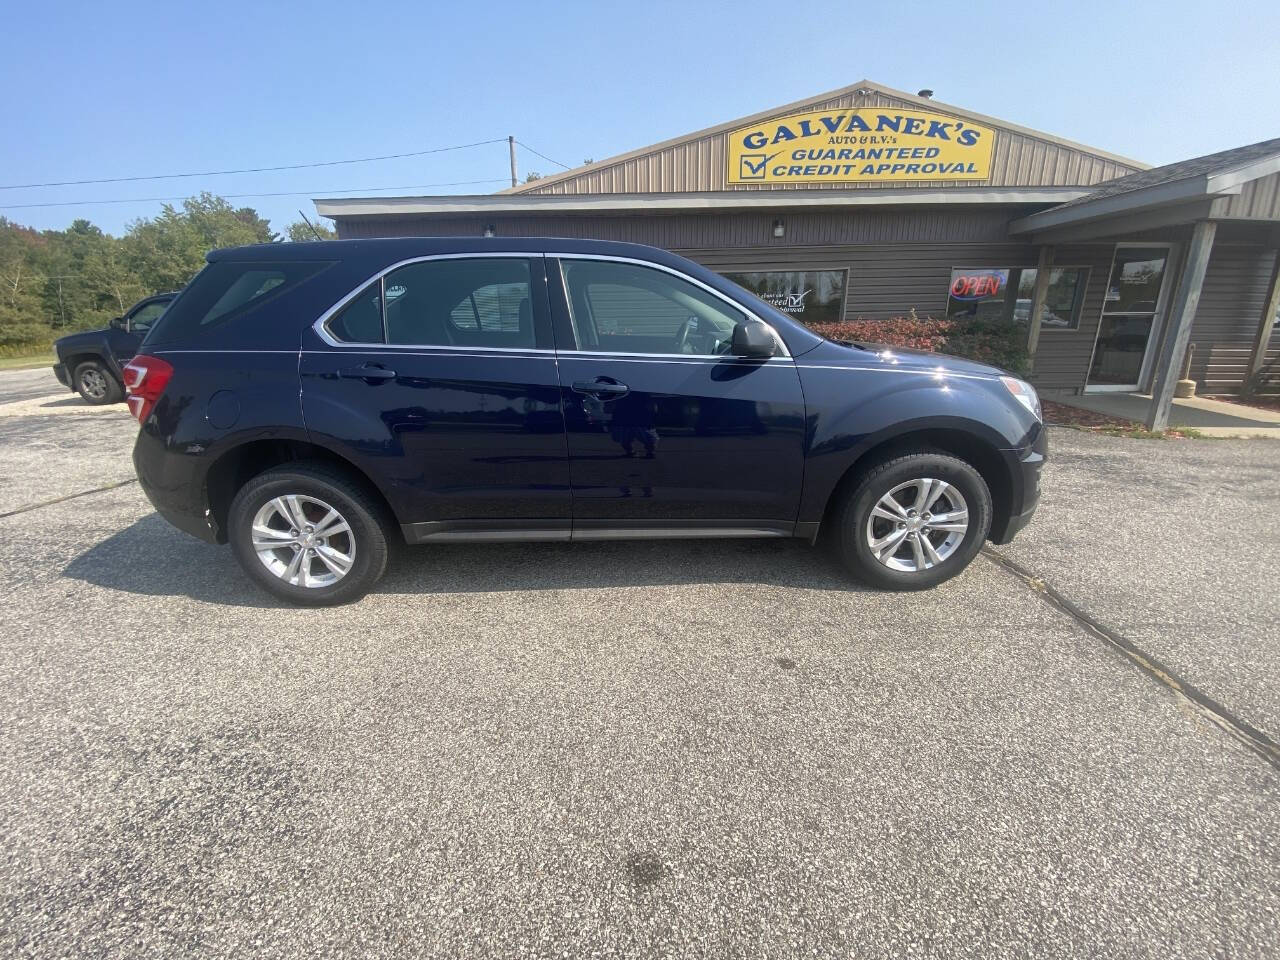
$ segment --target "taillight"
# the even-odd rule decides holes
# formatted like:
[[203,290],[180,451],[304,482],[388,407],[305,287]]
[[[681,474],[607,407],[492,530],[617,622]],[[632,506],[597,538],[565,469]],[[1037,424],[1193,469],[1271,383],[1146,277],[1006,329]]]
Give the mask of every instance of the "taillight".
[[127,404],[132,415],[141,423],[145,422],[168,383],[173,373],[173,366],[163,359],[146,355],[140,355],[135,357],[122,369],[124,384],[127,395]]

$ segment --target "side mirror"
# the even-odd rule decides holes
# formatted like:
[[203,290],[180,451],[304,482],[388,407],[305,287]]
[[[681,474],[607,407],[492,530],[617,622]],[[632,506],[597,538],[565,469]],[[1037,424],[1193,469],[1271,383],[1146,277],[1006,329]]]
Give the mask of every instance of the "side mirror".
[[109,322],[109,327],[120,330],[127,330],[127,319],[121,316],[112,318]]
[[775,336],[769,327],[760,322],[736,323],[732,336],[730,354],[741,357],[765,358],[774,356],[777,350]]

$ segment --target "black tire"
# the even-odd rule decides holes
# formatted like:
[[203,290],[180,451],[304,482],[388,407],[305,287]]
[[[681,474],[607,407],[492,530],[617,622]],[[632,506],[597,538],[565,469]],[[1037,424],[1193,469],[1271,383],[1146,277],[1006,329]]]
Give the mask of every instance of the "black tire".
[[121,402],[124,398],[123,387],[103,362],[96,360],[90,360],[77,365],[73,373],[73,383],[80,396],[90,405],[103,405]]
[[[351,602],[365,595],[384,574],[388,556],[388,539],[383,506],[367,488],[336,467],[321,462],[297,462],[276,467],[251,479],[235,495],[228,514],[228,538],[238,562],[251,579],[272,595],[298,605],[325,606]],[[335,582],[324,586],[304,586],[287,581],[270,570],[254,548],[252,528],[255,515],[276,498],[289,496],[313,498],[337,510],[349,527],[349,534],[338,534],[339,551],[353,546],[350,569]],[[326,565],[319,556],[308,562],[308,568],[326,576]],[[282,563],[298,551],[284,547],[272,554]]]
[[[832,539],[842,562],[856,578],[877,588],[891,590],[917,590],[930,588],[960,573],[978,553],[986,539],[991,525],[992,507],[990,491],[980,474],[967,462],[936,450],[920,449],[902,453],[872,467],[847,489],[833,514],[835,526]],[[963,498],[968,512],[968,526],[950,553],[939,562],[920,570],[893,570],[875,556],[868,541],[868,526],[872,511],[886,494],[903,484],[922,479],[941,480],[955,488]],[[906,539],[896,556],[903,562],[911,563],[912,540]],[[934,532],[930,539],[945,543],[946,534]]]

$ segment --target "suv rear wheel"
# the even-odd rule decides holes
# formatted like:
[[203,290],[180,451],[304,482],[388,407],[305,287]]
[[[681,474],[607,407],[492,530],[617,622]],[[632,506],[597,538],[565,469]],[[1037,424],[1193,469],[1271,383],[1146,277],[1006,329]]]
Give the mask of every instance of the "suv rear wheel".
[[228,537],[237,559],[247,574],[268,592],[296,604],[317,606],[340,604],[360,598],[374,586],[384,572],[387,559],[387,539],[377,503],[358,483],[324,463],[295,463],[275,468],[253,478],[235,495],[228,515]]
[[77,365],[72,376],[75,388],[82,398],[91,405],[102,405],[120,402],[123,398],[123,389],[108,368],[100,361],[92,360]]
[[921,450],[900,455],[870,469],[848,493],[836,513],[836,546],[845,565],[857,578],[882,589],[905,590],[925,589],[945,581],[963,570],[979,551],[989,532],[992,514],[991,494],[980,474],[967,462],[937,451]]

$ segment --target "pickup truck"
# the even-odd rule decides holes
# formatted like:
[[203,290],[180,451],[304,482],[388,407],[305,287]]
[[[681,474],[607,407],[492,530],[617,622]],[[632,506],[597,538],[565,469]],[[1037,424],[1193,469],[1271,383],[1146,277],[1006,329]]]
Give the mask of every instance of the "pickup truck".
[[142,340],[153,324],[177,296],[177,292],[165,292],[144,298],[133,305],[123,316],[112,319],[106,328],[72,334],[58,339],[54,345],[57,361],[53,370],[59,381],[92,405],[101,405],[121,402],[124,398],[122,367],[135,355]]

